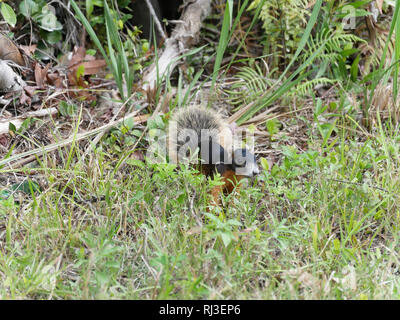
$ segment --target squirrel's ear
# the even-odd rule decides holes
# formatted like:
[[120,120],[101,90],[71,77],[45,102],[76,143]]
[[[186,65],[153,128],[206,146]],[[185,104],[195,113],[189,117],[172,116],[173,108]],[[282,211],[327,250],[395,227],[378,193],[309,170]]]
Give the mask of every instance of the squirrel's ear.
[[237,130],[238,132],[239,128],[237,124],[235,123],[237,122],[233,122],[229,124],[229,127],[233,135]]

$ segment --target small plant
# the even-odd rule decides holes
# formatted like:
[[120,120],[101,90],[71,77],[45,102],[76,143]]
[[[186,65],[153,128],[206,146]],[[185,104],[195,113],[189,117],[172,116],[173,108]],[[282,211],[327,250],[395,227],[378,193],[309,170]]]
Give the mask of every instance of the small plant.
[[[271,57],[267,60],[272,68],[280,67],[287,61],[293,58],[302,36],[304,28],[307,24],[307,20],[310,14],[307,8],[310,1],[304,0],[287,0],[283,1],[275,0],[265,1],[263,5],[259,16],[263,23],[263,28],[265,31],[265,38],[264,43],[265,53]],[[260,4],[261,0],[255,0],[250,4],[249,11],[255,8]]]
[[48,59],[48,55],[45,53],[54,54],[54,45],[62,40],[62,32],[63,26],[57,18],[55,8],[50,4],[43,0],[22,0],[19,5],[19,12],[27,19],[31,21],[39,28],[40,40],[38,43],[38,49],[35,53],[39,59]]
[[103,47],[96,33],[93,29],[91,25],[74,0],[71,0],[71,4],[92,40],[103,56],[107,64],[111,70],[122,100],[126,101],[131,95],[134,78],[134,72],[128,61],[128,58],[124,48],[123,42],[119,34],[117,24],[109,7],[106,1],[103,2],[106,28],[107,42],[107,48]]
[[7,23],[13,27],[15,27],[17,20],[16,14],[15,13],[12,7],[5,2],[0,2],[0,12],[2,16]]

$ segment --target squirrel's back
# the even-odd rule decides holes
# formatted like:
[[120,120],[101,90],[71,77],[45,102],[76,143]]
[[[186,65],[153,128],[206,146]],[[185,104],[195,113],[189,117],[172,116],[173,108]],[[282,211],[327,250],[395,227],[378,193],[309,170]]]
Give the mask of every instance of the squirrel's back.
[[[174,113],[169,123],[169,130],[168,134],[169,142],[169,150],[170,160],[175,163],[178,163],[177,151],[185,144],[189,143],[192,149],[200,147],[200,143],[205,137],[207,135],[212,138],[213,142],[217,143],[226,150],[232,150],[232,132],[227,123],[222,119],[218,113],[213,110],[197,105],[184,107]],[[191,146],[188,137],[195,141]]]

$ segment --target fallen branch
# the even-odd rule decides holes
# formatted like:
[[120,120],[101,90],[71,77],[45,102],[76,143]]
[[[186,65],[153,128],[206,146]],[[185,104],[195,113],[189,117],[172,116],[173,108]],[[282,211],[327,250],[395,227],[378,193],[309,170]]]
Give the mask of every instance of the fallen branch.
[[[142,87],[145,91],[154,89],[157,79],[161,79],[169,73],[171,73],[178,64],[179,57],[183,54],[194,44],[198,41],[198,36],[203,20],[211,13],[211,0],[198,0],[189,5],[181,17],[182,23],[178,24],[172,33],[171,37],[166,39],[165,44],[165,48],[160,57],[150,68],[144,77]],[[157,71],[159,76],[157,78]]]
[[21,91],[26,84],[19,75],[15,73],[11,67],[4,61],[0,59],[0,91],[4,92]]
[[0,134],[8,133],[10,124],[11,123],[15,126],[17,130],[20,128],[26,118],[50,116],[57,114],[58,110],[57,108],[47,108],[41,110],[29,112],[26,113],[22,116],[17,117],[5,120],[0,120]]
[[160,22],[158,18],[150,1],[149,0],[145,0],[150,13],[153,18],[153,19],[158,30],[158,31],[164,40],[167,38],[165,33],[164,32]]
[[[118,120],[84,133],[78,134],[71,137],[63,141],[59,142],[43,147],[34,149],[29,151],[14,155],[6,159],[0,160],[0,167],[7,164],[13,169],[18,167],[10,164],[21,159],[24,159],[16,163],[18,166],[23,165],[32,161],[36,159],[36,155],[41,154],[40,156],[47,152],[49,152],[68,145],[69,144],[88,138],[101,132],[110,130],[113,127],[125,121],[130,118],[133,118],[136,124],[146,122],[150,115],[141,115],[137,116],[137,112],[134,112]],[[22,158],[29,157],[29,160]]]

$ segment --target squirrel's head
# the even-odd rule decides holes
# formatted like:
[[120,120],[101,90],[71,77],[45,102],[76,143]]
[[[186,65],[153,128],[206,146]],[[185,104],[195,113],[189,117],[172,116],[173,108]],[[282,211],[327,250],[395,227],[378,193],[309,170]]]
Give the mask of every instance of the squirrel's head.
[[[230,156],[226,151],[221,145],[215,142],[210,139],[204,143],[201,149],[201,157],[204,164],[211,164],[215,165],[216,171],[222,175],[225,172],[229,170],[234,171],[236,175],[246,177],[253,177],[259,174],[259,169],[254,154],[245,148],[237,149]],[[203,147],[209,145],[207,149]]]
[[232,161],[232,168],[235,172],[236,174],[241,176],[252,177],[258,175],[260,171],[259,170],[254,154],[253,154],[247,149],[243,148],[241,149],[237,149],[233,152]]

